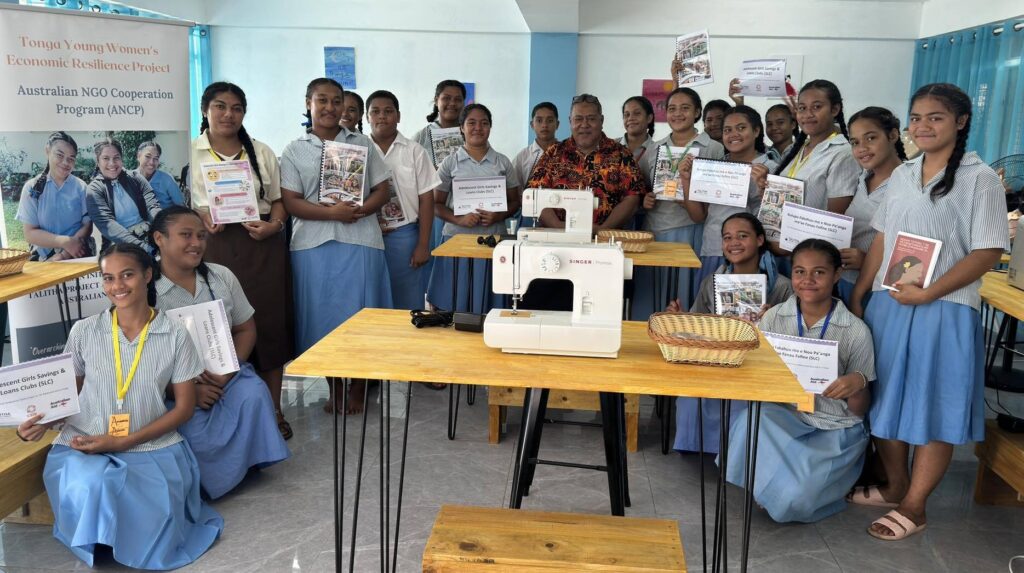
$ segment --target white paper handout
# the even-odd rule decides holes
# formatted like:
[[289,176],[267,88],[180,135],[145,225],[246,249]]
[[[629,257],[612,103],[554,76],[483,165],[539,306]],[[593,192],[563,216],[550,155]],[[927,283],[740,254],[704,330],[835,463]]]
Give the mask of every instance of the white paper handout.
[[767,177],[767,186],[763,194],[761,205],[758,216],[765,228],[767,240],[778,242],[781,226],[783,205],[789,202],[802,205],[804,194],[804,181],[770,174]]
[[838,377],[838,341],[807,338],[764,332],[765,337],[805,390],[820,395]]
[[714,82],[713,81],[709,44],[709,35],[707,29],[679,36],[676,40],[676,58],[683,66],[676,79],[678,87],[694,87]]
[[454,215],[459,216],[481,210],[493,212],[502,212],[508,210],[507,197],[506,179],[503,175],[494,177],[454,178],[452,184],[452,191],[453,211]]
[[221,299],[208,302],[164,311],[170,318],[179,322],[185,326],[189,333],[197,350],[204,361],[205,368],[209,373],[221,375],[239,371],[239,365],[225,309]]
[[826,240],[840,249],[848,248],[851,243],[854,219],[848,216],[787,202],[783,207],[783,213],[780,236],[780,248],[791,251],[802,241],[813,238]]
[[786,59],[762,59],[760,60],[748,60],[741,63],[738,79],[740,80],[741,94],[745,96],[762,97],[784,97],[786,93]]
[[751,164],[698,158],[693,161],[689,190],[689,199],[694,201],[746,208],[748,198],[751,172]]
[[717,315],[741,318],[756,323],[759,318],[760,312],[767,299],[767,277],[762,274],[723,274],[714,274],[714,311]]
[[80,411],[76,378],[71,354],[62,354],[6,367],[0,369],[0,426],[17,426],[39,412],[45,415],[38,423],[48,423],[76,414]]
[[688,155],[695,157],[699,157],[699,148],[693,147],[680,147],[661,145],[658,149],[652,179],[652,190],[657,200],[679,200],[683,198],[682,191],[678,185],[678,165]]
[[320,187],[318,199],[319,203],[332,204],[343,201],[362,205],[365,186],[365,177],[368,147],[333,141],[323,141],[323,148],[321,162]]
[[255,221],[260,219],[253,180],[251,163],[245,159],[219,162],[202,164],[201,168],[204,185],[208,195],[208,203],[213,224],[226,224]]
[[445,159],[463,145],[464,141],[460,127],[442,128],[433,125],[430,127],[431,145],[431,152],[435,168],[439,167]]

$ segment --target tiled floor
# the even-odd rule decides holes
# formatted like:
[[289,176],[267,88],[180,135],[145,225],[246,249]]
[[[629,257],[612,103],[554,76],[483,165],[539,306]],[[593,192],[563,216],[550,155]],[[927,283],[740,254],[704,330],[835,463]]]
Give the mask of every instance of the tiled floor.
[[[864,532],[880,511],[856,506],[820,523],[808,525],[776,525],[762,511],[754,509],[750,570],[761,572],[868,572],[879,571],[1006,572],[1011,557],[1024,553],[1024,510],[978,506],[971,501],[976,464],[970,447],[960,447],[948,474],[929,504],[929,529],[899,544],[876,541]],[[328,389],[322,380],[288,381],[286,414],[295,429],[291,460],[250,476],[236,491],[213,504],[226,520],[225,533],[209,552],[182,572],[330,571],[334,566],[331,448],[332,418],[320,410]],[[412,407],[405,492],[397,559],[399,571],[418,571],[422,552],[438,507],[445,502],[500,507],[507,501],[514,443],[508,436],[497,447],[486,444],[486,396],[481,392],[474,406],[461,405],[457,440],[446,440],[447,393],[416,387]],[[641,417],[641,451],[629,457],[631,505],[626,515],[667,517],[679,521],[689,571],[702,570],[698,467],[696,457],[659,453],[657,419],[650,414],[654,402],[647,400]],[[592,471],[541,466],[530,496],[524,502],[524,508],[608,513],[606,476]],[[0,524],[0,570],[11,572],[44,571],[77,571],[89,569],[52,537],[49,527]],[[371,395],[354,571],[379,571],[380,444],[374,391]],[[541,457],[600,464],[603,454],[599,429],[557,425],[545,428]],[[358,446],[356,442],[361,416],[350,419],[344,512],[351,517]],[[733,568],[738,557],[739,527],[730,528],[729,549]],[[740,490],[730,489],[732,524],[738,524]],[[397,463],[401,420],[394,419],[393,458]],[[122,571],[116,563],[104,562],[96,568],[103,571]],[[511,414],[509,430],[514,433],[519,419]],[[351,526],[346,520],[346,561]],[[397,485],[398,463],[390,468]],[[1024,561],[1016,562],[1016,571],[1024,573]],[[709,479],[714,479],[716,469],[708,464]],[[575,417],[594,418],[582,412]]]

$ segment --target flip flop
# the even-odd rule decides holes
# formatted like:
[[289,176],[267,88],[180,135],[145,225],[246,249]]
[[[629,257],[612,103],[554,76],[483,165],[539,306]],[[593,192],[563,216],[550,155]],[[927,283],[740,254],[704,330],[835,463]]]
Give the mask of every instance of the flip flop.
[[881,495],[878,486],[857,486],[846,497],[847,502],[859,505],[867,506],[880,507],[892,509],[898,507],[898,503],[886,501]]
[[917,525],[911,520],[895,510],[891,510],[886,514],[872,523],[872,525],[881,525],[886,527],[892,531],[895,535],[886,535],[877,532],[869,527],[867,531],[871,536],[884,541],[899,541],[922,531],[926,528],[927,524]]
[[293,437],[293,431],[290,425],[286,420],[281,412],[277,410],[276,415],[278,428],[284,440],[288,440]]

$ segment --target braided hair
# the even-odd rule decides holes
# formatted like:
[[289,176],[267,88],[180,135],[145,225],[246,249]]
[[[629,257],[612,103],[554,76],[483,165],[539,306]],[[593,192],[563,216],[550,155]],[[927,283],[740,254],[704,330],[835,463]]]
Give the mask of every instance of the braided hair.
[[77,156],[78,148],[76,141],[70,135],[63,131],[56,131],[50,134],[45,145],[45,151],[47,156],[47,160],[42,172],[35,180],[30,188],[30,197],[34,199],[38,199],[44,191],[49,170],[49,154],[54,142],[62,141],[71,146]]
[[98,257],[98,263],[101,267],[103,260],[109,256],[116,254],[120,254],[128,256],[136,260],[142,268],[143,272],[147,270],[152,270],[153,274],[150,280],[147,284],[147,302],[150,307],[156,306],[157,296],[156,288],[155,284],[158,277],[158,269],[152,256],[142,248],[136,245],[127,243],[112,243],[101,251]]
[[966,145],[971,127],[972,111],[972,103],[970,98],[965,92],[955,85],[947,83],[936,83],[926,85],[917,90],[912,97],[911,106],[919,99],[929,97],[936,99],[952,113],[957,121],[966,116],[964,126],[958,129],[953,151],[947,163],[944,174],[943,179],[934,186],[931,192],[932,200],[945,196],[953,187],[957,170],[966,152]]
[[[159,255],[159,250],[156,239],[156,234],[159,233],[165,237],[169,237],[169,225],[182,216],[194,216],[202,223],[200,215],[190,208],[178,205],[174,205],[160,211],[156,216],[151,224],[150,231],[150,242],[156,250],[156,254]],[[216,299],[209,278],[210,270],[205,260],[201,260],[196,270],[205,283],[212,297]],[[160,259],[157,259],[154,269],[154,283],[161,277]],[[154,305],[155,303],[155,290],[154,292]]]
[[437,100],[446,88],[451,87],[459,89],[464,100],[467,96],[467,92],[464,84],[457,80],[450,79],[441,81],[436,85],[433,101],[433,108],[431,113],[426,116],[427,123],[432,123],[438,119],[440,111],[437,105]]
[[871,106],[854,113],[849,122],[850,127],[858,120],[868,120],[873,122],[880,127],[888,137],[895,129],[896,135],[894,146],[896,154],[901,161],[907,161],[907,155],[902,141],[900,137],[900,122],[890,110],[881,107]]
[[355,91],[348,91],[344,93],[344,97],[353,97],[357,101],[359,110],[358,115],[358,119],[356,125],[356,129],[359,133],[363,133],[363,115],[365,112],[365,103],[361,96],[359,96]]
[[[201,99],[201,108],[203,115],[199,133],[205,133],[209,128],[207,113],[210,104],[216,96],[222,93],[230,93],[239,99],[244,114],[247,109],[247,101],[244,91],[237,85],[227,82],[214,82],[205,89]],[[240,125],[237,135],[244,148],[250,164],[260,184],[259,198],[263,199],[265,195],[264,183],[252,138],[249,135],[243,125]]]
[[632,96],[623,102],[622,112],[625,113],[626,106],[631,102],[636,102],[644,111],[651,118],[647,126],[647,132],[649,136],[653,136],[655,129],[655,114],[652,102],[647,98],[643,96]]
[[[839,125],[840,131],[844,137],[849,137],[844,115],[842,96],[837,86],[832,81],[817,79],[809,82],[802,87],[800,93],[813,89],[821,90],[826,96],[831,105],[839,107],[839,111],[832,120]],[[791,147],[783,158],[775,172],[778,176],[792,162],[801,151],[808,137],[806,132],[800,131]]]
[[764,141],[764,127],[759,113],[751,107],[744,105],[739,105],[728,110],[723,117],[723,127],[725,119],[732,115],[742,115],[748,120],[752,127],[756,132],[754,139],[754,148],[759,154],[763,154],[767,151]]

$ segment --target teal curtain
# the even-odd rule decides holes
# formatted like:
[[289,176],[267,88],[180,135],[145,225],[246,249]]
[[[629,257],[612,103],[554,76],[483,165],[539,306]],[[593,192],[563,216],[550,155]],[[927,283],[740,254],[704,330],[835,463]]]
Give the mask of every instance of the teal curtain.
[[1000,22],[920,40],[916,46],[911,93],[929,83],[944,82],[956,84],[970,95],[974,104],[972,127],[967,146],[989,163],[1007,155],[1024,153],[1024,74],[1021,69],[1024,56],[1024,18]]

